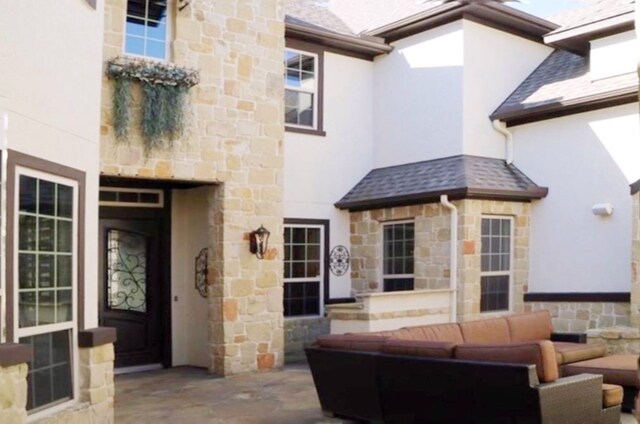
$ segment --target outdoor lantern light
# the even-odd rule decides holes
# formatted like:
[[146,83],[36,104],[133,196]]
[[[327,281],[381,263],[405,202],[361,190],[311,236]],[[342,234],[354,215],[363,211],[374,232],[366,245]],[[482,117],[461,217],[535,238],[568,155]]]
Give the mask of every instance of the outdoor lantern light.
[[263,258],[268,246],[268,242],[270,235],[270,233],[262,224],[258,229],[250,233],[250,252],[255,254],[258,259],[263,259]]

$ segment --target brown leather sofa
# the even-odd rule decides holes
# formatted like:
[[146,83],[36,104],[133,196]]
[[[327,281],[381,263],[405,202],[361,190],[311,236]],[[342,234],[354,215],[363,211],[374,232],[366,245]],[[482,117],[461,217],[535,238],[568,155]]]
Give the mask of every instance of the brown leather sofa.
[[618,423],[623,392],[620,386],[602,384],[602,376],[589,374],[560,377],[560,370],[565,364],[591,360],[606,356],[606,347],[602,345],[586,345],[584,336],[569,334],[557,335],[553,333],[550,314],[546,310],[531,313],[453,324],[426,325],[372,333],[321,336],[306,352],[322,408],[328,414],[372,422],[399,423],[485,423]]

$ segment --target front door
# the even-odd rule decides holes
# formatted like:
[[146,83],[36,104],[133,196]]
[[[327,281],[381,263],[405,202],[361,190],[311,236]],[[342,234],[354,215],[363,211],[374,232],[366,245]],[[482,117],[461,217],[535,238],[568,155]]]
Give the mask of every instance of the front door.
[[100,325],[117,328],[117,341],[115,344],[115,367],[125,367],[140,366],[163,363],[163,337],[162,266],[161,262],[162,224],[161,219],[152,217],[142,218],[120,217],[112,211],[106,219],[102,211],[99,228],[100,258],[100,290],[99,294],[100,310]]

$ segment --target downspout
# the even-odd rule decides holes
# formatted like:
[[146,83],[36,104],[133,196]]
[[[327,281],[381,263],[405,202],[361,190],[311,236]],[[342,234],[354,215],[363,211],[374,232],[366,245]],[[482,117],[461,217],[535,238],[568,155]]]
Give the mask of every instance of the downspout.
[[514,151],[513,144],[513,137],[512,133],[508,130],[505,122],[498,120],[500,119],[496,119],[492,121],[493,127],[496,131],[505,136],[506,148],[506,161],[507,165],[511,165],[513,162]]
[[440,200],[442,205],[451,211],[451,236],[450,259],[450,288],[451,292],[450,296],[450,322],[457,322],[457,275],[458,267],[457,263],[458,241],[458,214],[457,207],[448,201],[448,195],[441,195]]

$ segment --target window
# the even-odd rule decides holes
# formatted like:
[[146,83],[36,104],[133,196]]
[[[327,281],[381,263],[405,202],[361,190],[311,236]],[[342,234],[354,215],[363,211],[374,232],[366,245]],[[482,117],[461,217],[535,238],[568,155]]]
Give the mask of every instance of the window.
[[410,290],[414,289],[414,222],[383,224],[383,288],[385,292],[395,291]]
[[286,49],[284,58],[285,72],[285,125],[305,129],[319,129],[318,104],[318,55],[313,53],[308,53],[290,49]]
[[17,321],[16,333],[20,343],[30,344],[33,349],[33,359],[29,364],[27,409],[32,413],[74,398],[73,370],[73,342],[76,338],[75,294],[77,283],[77,247],[75,241],[77,237],[77,182],[17,167],[17,205],[18,209],[16,227],[17,272],[15,276]]
[[481,244],[481,299],[480,312],[509,310],[510,306],[511,257],[512,237],[512,218],[494,217],[482,217]]
[[324,227],[318,226],[289,225],[285,227],[284,247],[285,251],[284,270],[284,317],[303,316],[320,316],[321,307],[323,275],[323,247]]
[[128,0],[127,5],[125,36],[125,54],[164,60],[168,58],[167,49],[167,38],[168,33],[167,24],[168,1],[142,0]]

